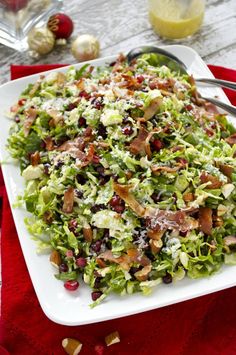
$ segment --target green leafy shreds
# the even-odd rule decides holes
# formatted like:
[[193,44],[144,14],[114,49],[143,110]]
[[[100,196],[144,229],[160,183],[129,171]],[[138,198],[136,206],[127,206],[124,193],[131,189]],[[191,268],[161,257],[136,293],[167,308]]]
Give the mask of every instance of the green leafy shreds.
[[[24,100],[14,106],[14,120],[8,140],[8,148],[12,156],[20,161],[23,176],[27,179],[25,191],[18,204],[24,202],[27,210],[34,217],[27,217],[25,222],[28,229],[38,243],[38,252],[53,249],[59,253],[62,266],[56,276],[61,281],[75,280],[81,275],[83,279],[99,297],[91,306],[97,306],[111,291],[123,295],[138,292],[148,295],[154,287],[162,282],[180,281],[185,276],[196,278],[208,276],[218,271],[222,264],[235,264],[236,210],[236,177],[235,164],[236,144],[227,144],[227,138],[235,133],[235,129],[228,121],[226,116],[210,110],[203,104],[196,103],[196,88],[189,77],[162,65],[155,54],[145,54],[130,66],[122,56],[111,66],[92,68],[87,64],[78,69],[70,67],[65,74],[54,72],[40,79],[36,86],[31,83],[21,96]],[[37,118],[31,119],[32,107]]]

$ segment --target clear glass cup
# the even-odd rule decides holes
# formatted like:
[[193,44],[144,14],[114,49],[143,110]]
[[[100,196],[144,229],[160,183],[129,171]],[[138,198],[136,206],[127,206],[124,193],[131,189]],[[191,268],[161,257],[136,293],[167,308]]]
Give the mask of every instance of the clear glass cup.
[[202,23],[204,17],[205,7],[205,0],[148,0],[149,4],[149,20],[157,34],[164,38],[173,39],[178,39],[187,37],[193,35],[200,27]]
[[25,51],[28,47],[27,40],[27,36],[30,30],[37,25],[43,25],[48,19],[50,15],[57,12],[61,9],[63,2],[62,0],[0,0],[0,43],[7,46],[19,51]]

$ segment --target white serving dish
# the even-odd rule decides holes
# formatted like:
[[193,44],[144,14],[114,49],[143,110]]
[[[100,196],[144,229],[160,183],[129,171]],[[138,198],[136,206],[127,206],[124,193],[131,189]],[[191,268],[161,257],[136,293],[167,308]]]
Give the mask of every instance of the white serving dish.
[[[163,284],[156,287],[150,296],[144,296],[140,293],[129,296],[122,296],[111,295],[98,306],[92,309],[88,306],[91,302],[90,289],[83,283],[76,292],[69,292],[64,289],[63,283],[55,279],[54,275],[55,271],[49,262],[49,255],[36,255],[36,245],[25,227],[24,219],[28,214],[23,208],[12,208],[13,215],[21,246],[28,269],[38,298],[41,306],[48,318],[57,323],[73,326],[97,322],[125,316],[165,306],[204,295],[236,285],[236,266],[224,267],[215,275],[208,278],[197,280],[185,279],[175,284],[167,285]],[[38,78],[39,74],[37,74],[7,83],[0,87],[0,96],[1,100],[0,111],[1,126],[0,137],[0,158],[2,162],[7,162],[2,165],[2,169],[11,207],[15,201],[16,197],[23,191],[24,182],[17,164],[10,157],[5,147],[11,122],[5,115],[10,106],[16,102],[20,93],[24,90],[28,83],[32,83]],[[213,77],[209,69],[197,53],[189,47],[177,45],[163,47],[182,60],[188,66],[188,71],[196,77]],[[223,102],[229,102],[223,91],[219,88],[202,86],[199,91],[206,96],[213,97],[217,96]],[[93,66],[101,65],[113,61],[116,56],[112,56],[92,61]],[[64,72],[67,68],[55,69]],[[85,63],[74,65],[78,68]]]

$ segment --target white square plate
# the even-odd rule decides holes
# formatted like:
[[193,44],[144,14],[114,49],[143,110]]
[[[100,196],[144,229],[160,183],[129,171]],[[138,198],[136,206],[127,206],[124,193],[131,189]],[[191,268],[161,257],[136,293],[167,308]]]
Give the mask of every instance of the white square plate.
[[[125,316],[161,307],[197,297],[236,285],[236,266],[224,267],[215,275],[208,278],[197,280],[185,279],[175,284],[163,284],[156,287],[150,296],[144,296],[140,293],[129,296],[122,296],[111,295],[97,307],[90,309],[91,299],[91,290],[83,283],[78,290],[71,293],[65,290],[62,283],[54,278],[54,270],[51,266],[48,255],[37,256],[36,251],[36,246],[24,224],[24,219],[28,214],[24,209],[12,208],[13,216],[24,256],[33,284],[41,306],[46,315],[54,322],[67,325],[81,325]],[[5,112],[17,101],[18,97],[28,84],[33,82],[38,78],[38,74],[10,82],[0,87],[0,96],[1,100],[0,109],[1,130],[0,135],[0,160],[8,163],[1,165],[11,207],[19,194],[23,191],[24,185],[23,179],[20,175],[20,170],[17,164],[11,159],[5,148],[11,121],[5,117]],[[188,71],[196,77],[213,77],[206,65],[195,51],[185,46],[174,45],[164,47],[181,59],[188,66]],[[212,97],[217,96],[224,102],[229,102],[223,91],[219,88],[202,86],[199,91],[206,96]],[[115,56],[95,60],[91,63],[95,66],[103,65],[114,60]],[[74,65],[77,69],[85,63]],[[66,67],[55,70],[66,71]]]

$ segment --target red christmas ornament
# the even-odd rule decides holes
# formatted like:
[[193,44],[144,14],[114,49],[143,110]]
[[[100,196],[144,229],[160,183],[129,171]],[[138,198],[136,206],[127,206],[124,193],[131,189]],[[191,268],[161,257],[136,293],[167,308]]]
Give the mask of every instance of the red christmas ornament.
[[16,12],[23,8],[28,4],[28,0],[1,0],[0,3],[4,5],[7,9],[11,11]]
[[62,13],[58,13],[51,16],[48,21],[47,26],[54,34],[57,40],[58,39],[65,39],[69,38],[73,31],[73,23],[69,16],[66,15]]

